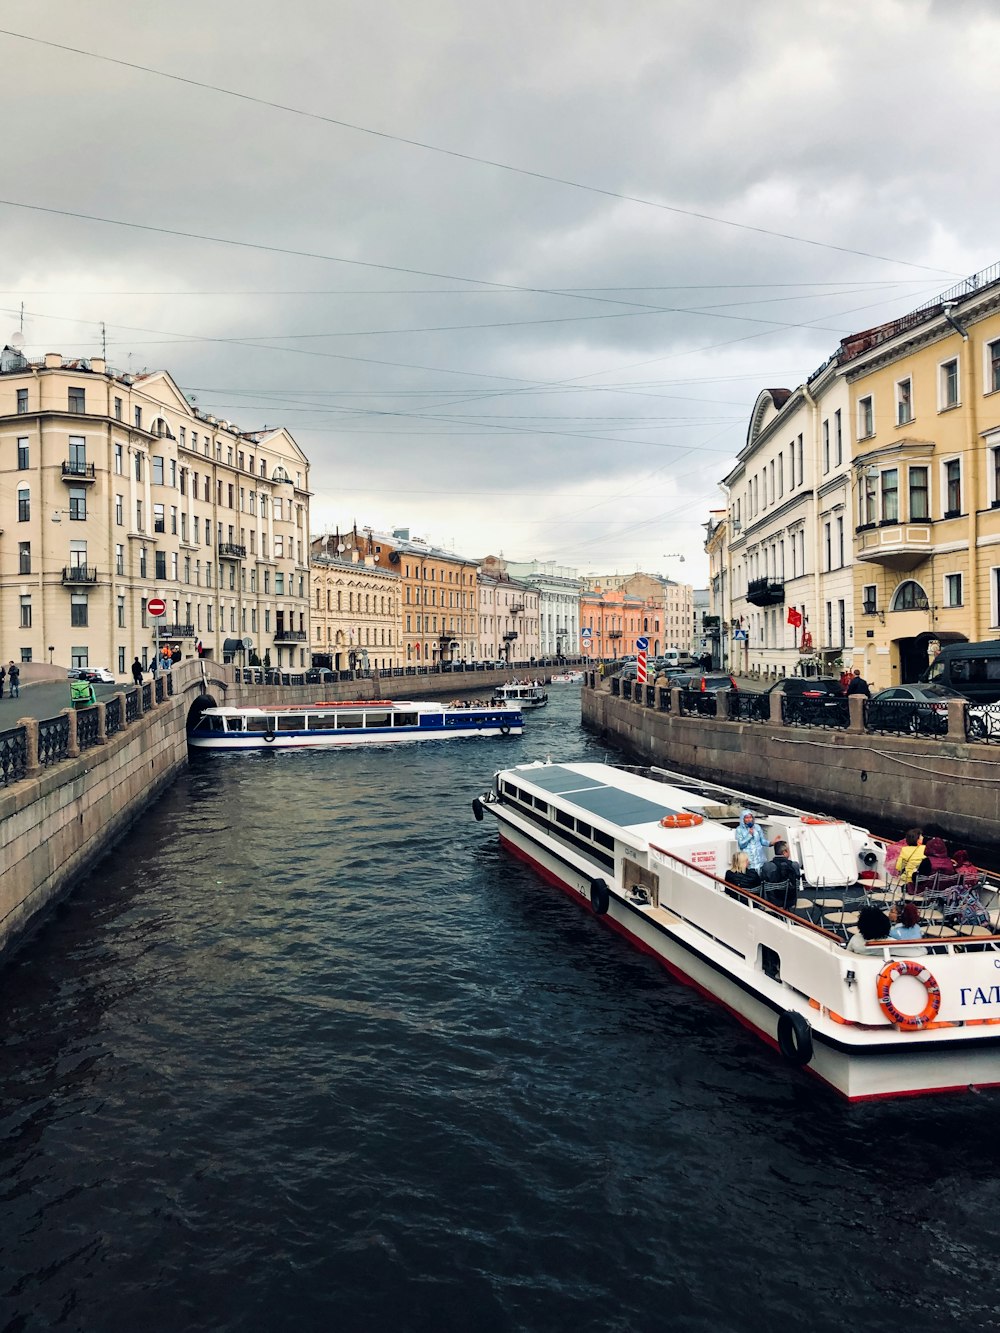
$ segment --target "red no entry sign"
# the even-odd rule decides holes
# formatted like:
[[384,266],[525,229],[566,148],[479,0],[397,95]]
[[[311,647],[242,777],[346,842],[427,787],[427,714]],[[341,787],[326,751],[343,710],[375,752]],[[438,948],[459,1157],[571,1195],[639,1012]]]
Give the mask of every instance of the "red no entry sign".
[[157,598],[148,599],[147,606],[147,612],[150,617],[157,618],[161,617],[165,614],[166,606],[164,600]]

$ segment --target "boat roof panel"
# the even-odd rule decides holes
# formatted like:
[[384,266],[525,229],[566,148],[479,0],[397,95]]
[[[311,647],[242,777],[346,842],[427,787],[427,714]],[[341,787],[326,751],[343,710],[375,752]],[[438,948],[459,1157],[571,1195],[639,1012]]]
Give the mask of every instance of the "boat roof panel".
[[553,764],[537,769],[525,774],[533,784],[553,794],[564,794],[597,787],[607,787],[606,782],[586,775],[558,764]]
[[[649,799],[637,793],[561,765],[547,765],[524,773],[532,783],[553,795],[564,797],[580,808],[600,818],[621,826],[631,826],[656,822],[666,814],[677,812],[675,807]],[[610,776],[617,776],[613,770],[607,770]]]

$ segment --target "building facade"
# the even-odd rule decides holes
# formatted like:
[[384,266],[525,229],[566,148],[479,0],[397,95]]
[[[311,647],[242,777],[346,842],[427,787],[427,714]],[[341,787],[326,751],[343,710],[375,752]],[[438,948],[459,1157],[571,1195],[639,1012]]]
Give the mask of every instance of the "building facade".
[[495,568],[481,568],[478,580],[480,627],[478,654],[480,660],[511,663],[536,661],[539,654],[539,592],[529,584],[512,578]]
[[[249,432],[195,409],[166,371],[133,376],[110,370],[102,359],[65,360],[55,353],[33,362],[6,348],[0,361],[0,529],[0,653],[17,660],[50,662],[68,667],[105,666],[124,678],[136,655],[144,665],[152,654],[156,634],[183,652],[245,660],[251,652],[275,666],[306,666],[309,649],[309,464],[290,434],[284,429]],[[153,597],[165,600],[167,611],[155,628],[146,606]]]
[[339,542],[328,536],[313,539],[311,543],[312,631],[312,664],[338,670],[384,670],[403,665],[401,638],[401,577],[398,571],[379,568],[373,555],[364,555],[356,548],[341,555],[337,550]]
[[532,561],[528,562],[507,562],[507,570],[511,576],[537,589],[539,606],[539,655],[548,658],[575,656],[581,652],[579,607],[580,603],[580,581],[576,570],[560,566],[553,562]]

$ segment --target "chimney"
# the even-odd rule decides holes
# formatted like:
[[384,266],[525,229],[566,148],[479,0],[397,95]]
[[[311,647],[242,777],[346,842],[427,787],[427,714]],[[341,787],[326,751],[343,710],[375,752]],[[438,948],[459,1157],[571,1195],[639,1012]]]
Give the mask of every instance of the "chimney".
[[44,361],[45,368],[60,368],[62,361],[61,353],[50,352],[45,354]]
[[94,373],[103,374],[106,372],[106,362],[104,358],[98,357],[93,357],[91,360],[91,368]]

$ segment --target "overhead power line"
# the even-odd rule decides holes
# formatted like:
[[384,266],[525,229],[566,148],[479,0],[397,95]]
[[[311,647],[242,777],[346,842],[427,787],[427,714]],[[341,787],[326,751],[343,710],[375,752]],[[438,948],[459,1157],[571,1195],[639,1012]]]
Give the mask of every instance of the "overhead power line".
[[783,232],[637,196],[510,164],[361,125],[354,122],[293,106],[120,58],[10,30],[0,29],[0,35],[111,64],[295,116],[331,125],[357,133],[463,161],[597,195],[654,209],[675,215],[796,243],[939,274],[944,273],[960,278],[963,274],[841,245]]

